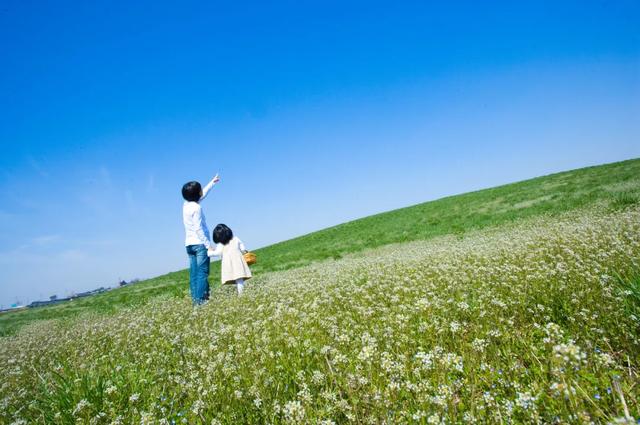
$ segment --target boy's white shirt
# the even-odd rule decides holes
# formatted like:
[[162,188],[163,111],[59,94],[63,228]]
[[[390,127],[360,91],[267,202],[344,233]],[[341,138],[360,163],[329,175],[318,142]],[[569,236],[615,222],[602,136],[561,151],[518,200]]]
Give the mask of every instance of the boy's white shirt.
[[207,227],[205,216],[199,203],[201,201],[206,197],[215,184],[213,178],[203,189],[203,194],[198,202],[191,202],[185,201],[183,205],[183,222],[185,230],[185,246],[203,244],[208,250],[211,245],[209,231]]

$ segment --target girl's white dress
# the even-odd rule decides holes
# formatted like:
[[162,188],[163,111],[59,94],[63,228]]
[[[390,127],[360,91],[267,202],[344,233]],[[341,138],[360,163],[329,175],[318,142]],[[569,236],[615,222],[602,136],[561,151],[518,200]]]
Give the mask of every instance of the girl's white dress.
[[240,239],[234,236],[227,245],[218,244],[210,256],[221,256],[221,283],[235,283],[236,280],[241,279],[250,279],[252,276],[251,271],[243,256],[243,251],[246,250],[244,245]]

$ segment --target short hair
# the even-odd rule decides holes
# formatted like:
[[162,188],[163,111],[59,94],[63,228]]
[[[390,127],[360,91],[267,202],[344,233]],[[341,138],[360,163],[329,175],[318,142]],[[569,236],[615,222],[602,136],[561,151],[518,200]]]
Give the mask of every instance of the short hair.
[[216,243],[220,243],[226,246],[233,237],[233,232],[229,227],[224,224],[218,224],[215,228],[213,232],[213,241]]
[[182,190],[182,195],[185,200],[191,202],[197,202],[200,200],[201,194],[202,189],[200,183],[196,181],[191,181],[183,185]]

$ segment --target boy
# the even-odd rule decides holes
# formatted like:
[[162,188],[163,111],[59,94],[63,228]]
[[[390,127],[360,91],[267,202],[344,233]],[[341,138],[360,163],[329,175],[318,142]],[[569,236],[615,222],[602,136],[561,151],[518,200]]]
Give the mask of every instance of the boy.
[[198,181],[192,181],[185,184],[182,189],[182,195],[185,201],[183,205],[183,220],[186,236],[185,241],[186,249],[190,262],[190,289],[191,295],[194,305],[198,305],[204,303],[209,297],[209,286],[208,279],[210,262],[207,252],[211,246],[210,237],[204,214],[200,205],[200,201],[204,199],[215,184],[220,180],[217,174],[203,189]]

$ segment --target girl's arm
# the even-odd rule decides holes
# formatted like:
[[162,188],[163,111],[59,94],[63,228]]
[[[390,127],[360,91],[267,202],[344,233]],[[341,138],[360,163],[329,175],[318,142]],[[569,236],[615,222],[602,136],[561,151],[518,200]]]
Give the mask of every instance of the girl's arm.
[[213,249],[209,248],[208,252],[208,256],[210,257],[217,256],[221,256],[222,252],[223,245],[221,244],[217,244],[215,248],[216,249]]
[[202,190],[203,194],[199,201],[202,201],[206,197],[215,184],[219,182],[220,179],[218,174],[216,174],[213,178]]
[[238,238],[239,245],[239,249],[244,253],[247,252],[246,248],[242,241]]

